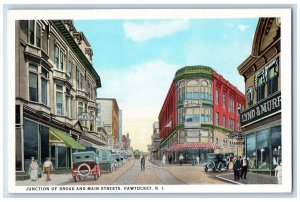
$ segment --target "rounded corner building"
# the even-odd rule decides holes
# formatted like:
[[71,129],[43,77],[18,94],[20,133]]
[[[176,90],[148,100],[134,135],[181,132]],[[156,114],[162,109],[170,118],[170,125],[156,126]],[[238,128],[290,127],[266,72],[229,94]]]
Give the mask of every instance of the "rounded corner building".
[[173,157],[171,158],[178,162],[178,157],[181,152],[185,157],[185,163],[190,162],[193,156],[198,156],[201,161],[205,160],[207,153],[227,153],[228,155],[242,155],[243,151],[242,146],[238,145],[236,139],[229,139],[227,134],[239,131],[239,113],[238,108],[243,108],[245,100],[244,95],[236,88],[210,67],[198,65],[196,66],[187,66],[182,68],[177,71],[171,85],[159,115],[159,127],[161,142],[159,151],[161,156],[163,153]]

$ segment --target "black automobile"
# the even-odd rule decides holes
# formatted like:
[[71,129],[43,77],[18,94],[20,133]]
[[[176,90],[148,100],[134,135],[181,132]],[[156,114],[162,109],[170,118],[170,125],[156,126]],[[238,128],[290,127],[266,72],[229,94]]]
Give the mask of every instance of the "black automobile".
[[222,170],[222,169],[227,171],[229,168],[229,162],[226,160],[225,155],[226,154],[218,153],[220,154],[212,153],[207,153],[206,160],[205,168],[205,172],[209,171],[208,170],[208,169],[212,169],[214,171],[219,170],[220,173]]

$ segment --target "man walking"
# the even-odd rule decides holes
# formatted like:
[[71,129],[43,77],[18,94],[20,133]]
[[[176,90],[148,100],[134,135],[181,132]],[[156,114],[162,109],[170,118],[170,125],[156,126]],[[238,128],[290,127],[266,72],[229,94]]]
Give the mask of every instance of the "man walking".
[[141,160],[140,164],[141,162],[141,170],[145,170],[145,159],[143,155],[142,154]]
[[246,179],[248,178],[246,178],[248,166],[248,161],[244,155],[243,156],[243,157],[241,161],[241,172],[240,177]]
[[184,159],[184,158],[182,154],[181,153],[179,157],[180,165],[181,167]]
[[236,180],[239,181],[239,178],[240,174],[239,176],[240,164],[240,160],[238,160],[235,156],[233,163],[234,178],[235,182]]
[[50,181],[51,180],[50,177],[51,171],[53,168],[52,162],[51,162],[49,158],[46,158],[46,162],[45,160],[43,167],[43,170],[46,174],[47,178],[46,176],[46,181]]

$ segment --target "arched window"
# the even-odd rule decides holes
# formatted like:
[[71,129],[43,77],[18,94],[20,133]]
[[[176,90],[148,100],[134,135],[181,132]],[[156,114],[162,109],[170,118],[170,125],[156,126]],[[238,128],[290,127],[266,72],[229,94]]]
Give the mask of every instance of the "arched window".
[[186,98],[189,99],[199,99],[200,97],[200,89],[198,81],[194,80],[192,80],[187,83],[186,92]]
[[201,98],[204,99],[213,101],[212,100],[212,96],[211,93],[212,95],[211,88],[211,83],[209,81],[205,80],[204,79],[201,83]]
[[181,101],[185,99],[185,89],[184,82],[180,82],[178,86],[179,86],[178,89],[178,101]]

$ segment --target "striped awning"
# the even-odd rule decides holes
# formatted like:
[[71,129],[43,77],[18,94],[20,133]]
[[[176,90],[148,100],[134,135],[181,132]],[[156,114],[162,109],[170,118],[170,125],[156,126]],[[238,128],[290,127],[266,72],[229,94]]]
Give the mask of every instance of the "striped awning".
[[220,145],[212,143],[206,142],[196,142],[194,143],[178,143],[171,146],[168,150],[171,151],[188,150],[205,149],[220,149]]

